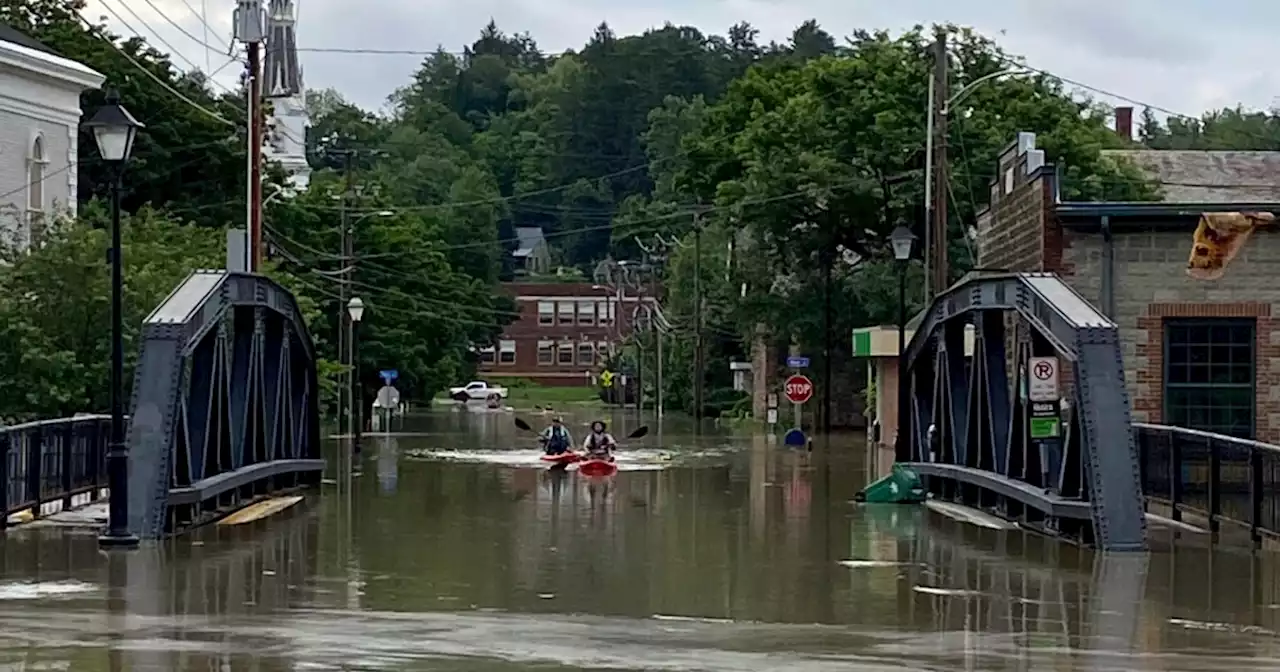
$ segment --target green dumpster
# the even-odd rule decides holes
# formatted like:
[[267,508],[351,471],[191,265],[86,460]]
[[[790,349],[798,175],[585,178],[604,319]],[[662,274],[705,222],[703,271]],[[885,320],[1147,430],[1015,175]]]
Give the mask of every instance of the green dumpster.
[[855,501],[870,503],[919,503],[925,501],[926,494],[920,478],[917,473],[906,467],[896,464],[892,467],[891,473],[869,485],[855,495]]

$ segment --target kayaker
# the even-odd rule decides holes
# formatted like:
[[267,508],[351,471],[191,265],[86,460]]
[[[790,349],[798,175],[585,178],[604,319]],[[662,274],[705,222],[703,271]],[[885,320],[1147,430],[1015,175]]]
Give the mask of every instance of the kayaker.
[[612,460],[612,452],[616,445],[614,438],[606,431],[607,427],[603,421],[596,420],[591,426],[591,432],[584,441],[583,450],[593,458]]
[[551,425],[545,429],[540,438],[547,455],[559,455],[569,451],[573,444],[573,440],[567,428],[563,424],[563,417],[554,415]]

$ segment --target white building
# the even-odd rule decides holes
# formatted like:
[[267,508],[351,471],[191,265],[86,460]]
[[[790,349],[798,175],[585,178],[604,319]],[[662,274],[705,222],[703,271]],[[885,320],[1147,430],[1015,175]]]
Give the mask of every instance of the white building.
[[0,233],[7,241],[25,248],[49,217],[60,214],[75,214],[77,199],[77,167],[79,127],[81,120],[80,95],[85,89],[100,88],[106,77],[87,66],[60,56],[41,43],[0,23]]
[[272,101],[272,112],[267,121],[266,153],[268,158],[279,163],[289,176],[291,184],[295,189],[305,190],[309,182],[310,170],[306,157],[306,131],[309,121],[305,103],[305,89],[296,49],[296,24],[293,0],[270,0],[266,21],[266,56],[264,62],[264,96]]

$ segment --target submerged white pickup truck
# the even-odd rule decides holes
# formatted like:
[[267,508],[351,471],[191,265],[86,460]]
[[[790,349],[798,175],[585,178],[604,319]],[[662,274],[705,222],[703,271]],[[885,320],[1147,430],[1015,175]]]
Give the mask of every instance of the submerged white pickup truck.
[[458,401],[482,401],[507,399],[508,395],[507,388],[489,385],[486,381],[473,381],[464,386],[450,388],[450,397]]

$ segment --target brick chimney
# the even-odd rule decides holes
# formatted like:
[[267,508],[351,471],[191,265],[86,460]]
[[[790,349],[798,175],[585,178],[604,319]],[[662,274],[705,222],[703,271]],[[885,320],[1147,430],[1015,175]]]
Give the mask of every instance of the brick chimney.
[[1132,141],[1133,137],[1133,107],[1116,107],[1114,112],[1116,121],[1115,126],[1116,133],[1124,140]]

